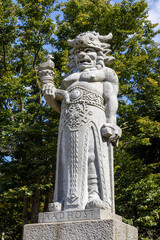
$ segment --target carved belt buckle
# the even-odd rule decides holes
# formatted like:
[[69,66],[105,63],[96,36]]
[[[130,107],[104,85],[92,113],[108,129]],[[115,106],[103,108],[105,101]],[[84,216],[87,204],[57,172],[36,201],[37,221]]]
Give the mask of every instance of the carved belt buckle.
[[81,98],[83,94],[83,91],[80,89],[73,89],[70,94],[70,100],[73,101],[77,100]]

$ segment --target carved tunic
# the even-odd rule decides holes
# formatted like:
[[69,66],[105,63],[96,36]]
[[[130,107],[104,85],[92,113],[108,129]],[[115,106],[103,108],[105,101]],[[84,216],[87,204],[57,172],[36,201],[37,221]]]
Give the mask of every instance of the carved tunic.
[[[56,183],[54,197],[54,202],[61,202],[63,206],[62,210],[73,209],[85,209],[88,199],[88,190],[89,174],[88,163],[89,155],[94,155],[95,161],[96,177],[90,174],[91,182],[94,182],[97,178],[98,191],[101,200],[105,202],[109,211],[114,211],[113,186],[113,156],[111,144],[104,139],[101,134],[101,127],[106,122],[106,118],[104,108],[104,100],[103,95],[96,91],[96,88],[89,88],[90,84],[80,82],[76,82],[66,89],[69,93],[70,99],[70,104],[66,104],[65,101],[62,102],[59,132],[56,179]],[[103,89],[103,83],[101,83],[102,87]]]
[[56,178],[54,196],[54,202],[49,204],[50,211],[76,210],[80,210],[97,208],[106,209],[114,214],[114,191],[113,168],[113,146],[117,146],[121,134],[121,130],[116,124],[116,114],[118,106],[117,96],[118,90],[118,78],[114,70],[107,66],[115,59],[110,55],[111,51],[108,41],[112,39],[112,34],[103,36],[93,31],[79,34],[75,39],[68,40],[68,44],[72,47],[68,61],[67,67],[70,71],[70,74],[66,75],[63,80],[61,85],[62,89],[56,89],[53,82],[53,75],[54,63],[50,60],[54,58],[50,55],[47,62],[39,66],[40,76],[42,84],[42,91],[47,102],[56,112],[61,112],[58,141],[57,163]]

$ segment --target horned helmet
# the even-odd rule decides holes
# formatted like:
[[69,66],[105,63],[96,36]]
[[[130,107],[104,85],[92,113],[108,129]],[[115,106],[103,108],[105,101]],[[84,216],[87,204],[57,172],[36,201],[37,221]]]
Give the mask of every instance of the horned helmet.
[[109,35],[104,36],[94,31],[90,32],[91,31],[87,31],[87,32],[79,34],[76,38],[72,40],[68,40],[68,45],[72,47],[70,54],[69,60],[70,62],[67,67],[73,72],[73,68],[75,64],[74,61],[74,53],[77,49],[81,48],[85,48],[88,47],[93,48],[97,51],[100,56],[101,60],[103,60],[105,66],[114,61],[114,56],[108,56],[111,52],[110,48],[110,44],[108,44],[108,40],[109,42],[112,38],[112,33],[107,34]]

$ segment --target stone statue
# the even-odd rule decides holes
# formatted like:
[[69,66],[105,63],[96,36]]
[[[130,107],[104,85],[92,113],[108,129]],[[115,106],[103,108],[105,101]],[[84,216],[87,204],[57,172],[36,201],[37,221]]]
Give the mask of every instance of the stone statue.
[[56,89],[53,80],[53,74],[54,64],[52,61],[52,56],[48,56],[47,62],[40,65],[39,69],[40,73],[40,78],[42,82],[42,90],[47,103],[55,110],[60,113],[60,117],[57,158],[56,180],[54,196],[54,201],[50,205],[50,211],[80,210],[97,208],[104,209],[114,214],[114,187],[113,164],[113,146],[117,146],[121,134],[121,130],[116,124],[116,113],[118,105],[117,97],[118,89],[118,78],[115,72],[110,68],[106,66],[114,60],[114,57],[108,56],[111,52],[109,43],[107,42],[113,38],[111,33],[106,36],[102,36],[96,32],[86,32],[79,35],[74,39],[67,42],[71,48],[68,67],[71,72],[62,80],[61,89]]
[[67,41],[72,48],[70,52],[69,62],[68,66],[70,73],[64,77],[61,85],[61,89],[56,89],[54,82],[54,64],[52,55],[48,55],[46,62],[41,64],[38,68],[42,85],[42,90],[47,103],[52,108],[60,113],[60,118],[58,142],[56,178],[54,196],[53,202],[49,204],[49,212],[43,212],[39,213],[37,224],[25,224],[24,229],[23,240],[31,240],[35,239],[52,240],[54,239],[61,240],[71,239],[69,240],[81,239],[86,240],[91,239],[138,240],[138,233],[136,228],[122,222],[122,217],[115,214],[114,197],[113,154],[113,146],[117,146],[121,134],[121,130],[116,124],[116,113],[118,106],[117,98],[118,88],[118,78],[115,72],[110,68],[106,66],[115,59],[110,55],[111,51],[108,42],[112,37],[111,33],[106,36],[102,36],[98,33],[94,32],[86,32],[79,35],[74,39]]

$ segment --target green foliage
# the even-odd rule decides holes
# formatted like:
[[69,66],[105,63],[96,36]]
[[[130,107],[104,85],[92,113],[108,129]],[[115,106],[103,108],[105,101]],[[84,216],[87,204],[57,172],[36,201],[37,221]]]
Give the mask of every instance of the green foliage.
[[[40,205],[42,211],[48,204],[49,193],[52,191],[53,179],[55,168],[57,138],[58,120],[59,116],[48,107],[42,97],[41,92],[41,88],[36,69],[40,62],[44,62],[44,57],[47,53],[44,49],[44,45],[53,45],[53,33],[55,26],[51,20],[50,15],[53,10],[53,0],[37,1],[18,1],[14,3],[10,0],[0,1],[0,8],[1,12],[0,21],[0,114],[1,125],[0,138],[0,201],[0,236],[5,232],[5,239],[20,239],[22,232],[22,225],[28,222],[37,222],[37,215]],[[58,80],[58,72],[56,77]]]

